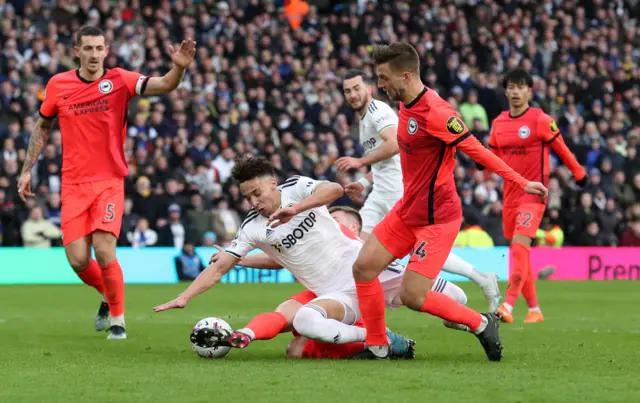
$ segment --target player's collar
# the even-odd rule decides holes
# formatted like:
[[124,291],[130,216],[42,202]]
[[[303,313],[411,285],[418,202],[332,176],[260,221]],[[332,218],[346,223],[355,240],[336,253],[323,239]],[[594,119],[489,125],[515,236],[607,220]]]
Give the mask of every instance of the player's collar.
[[423,96],[428,90],[429,89],[425,86],[418,96],[412,101],[409,103],[404,105],[405,108],[409,109],[418,103]]
[[509,113],[509,117],[512,119],[516,119],[524,115],[528,112],[531,107],[530,104],[522,113],[517,116],[512,116],[510,110]]
[[[86,84],[90,84],[98,80],[90,81],[83,78],[80,74],[80,68],[76,69],[76,75],[78,79],[82,82]],[[100,78],[104,77],[107,74],[108,70],[107,68],[104,68],[104,70],[103,74]]]

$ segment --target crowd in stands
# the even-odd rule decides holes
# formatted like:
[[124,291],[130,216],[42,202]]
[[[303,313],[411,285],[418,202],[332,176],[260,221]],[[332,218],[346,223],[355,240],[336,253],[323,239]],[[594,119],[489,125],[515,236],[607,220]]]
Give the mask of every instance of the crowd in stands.
[[[468,0],[306,2],[302,21],[285,15],[282,1],[254,0],[8,1],[0,1],[0,245],[46,246],[59,244],[61,137],[56,129],[33,172],[36,197],[25,204],[17,196],[17,181],[47,81],[55,74],[77,67],[73,54],[73,33],[84,23],[104,28],[110,48],[105,67],[121,67],[153,76],[163,74],[171,67],[168,46],[190,36],[198,42],[196,58],[178,89],[168,96],[134,98],[129,107],[128,137],[124,146],[129,163],[124,221],[119,244],[138,247],[224,244],[233,238],[250,206],[229,176],[236,156],[263,155],[269,158],[281,179],[297,174],[346,184],[361,177],[367,170],[338,173],[332,163],[341,156],[361,156],[355,113],[346,105],[341,92],[341,76],[350,68],[360,68],[376,82],[370,56],[374,44],[402,40],[412,43],[421,55],[422,80],[455,106],[476,137],[486,142],[492,119],[508,107],[499,81],[506,70],[521,66],[534,76],[534,103],[555,118],[568,145],[588,171],[592,183],[584,190],[577,189],[568,171],[553,158],[548,212],[538,237],[540,245],[640,246],[640,33],[638,0]],[[501,180],[489,172],[477,171],[471,161],[460,153],[455,178],[464,208],[465,230],[482,229],[497,246],[507,244],[502,235]],[[359,205],[345,196],[336,204]],[[374,96],[387,101],[380,92]]]

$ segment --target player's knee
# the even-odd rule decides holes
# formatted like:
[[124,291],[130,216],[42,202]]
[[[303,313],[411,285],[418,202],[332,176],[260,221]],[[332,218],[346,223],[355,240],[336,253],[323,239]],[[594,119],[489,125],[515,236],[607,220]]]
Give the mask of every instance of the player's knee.
[[324,328],[325,328],[323,323],[326,317],[326,312],[325,314],[321,307],[315,306],[303,306],[296,315],[293,321],[293,328],[301,335],[312,339],[326,342],[330,342],[332,340],[326,340]]
[[400,294],[400,298],[403,304],[407,307],[411,309],[416,311],[420,311],[424,304],[426,296],[426,292],[420,290],[403,287]]
[[115,253],[115,249],[111,246],[98,243],[98,244],[94,245],[96,259],[101,267],[105,267],[109,265],[116,257]]
[[372,265],[367,262],[367,258],[363,258],[362,256],[359,256],[354,264],[352,269],[354,278],[357,281],[371,281],[375,279],[379,275],[375,271],[371,270]]
[[67,255],[69,263],[75,272],[79,273],[85,270],[89,266],[90,260],[90,256],[87,254],[69,254]]

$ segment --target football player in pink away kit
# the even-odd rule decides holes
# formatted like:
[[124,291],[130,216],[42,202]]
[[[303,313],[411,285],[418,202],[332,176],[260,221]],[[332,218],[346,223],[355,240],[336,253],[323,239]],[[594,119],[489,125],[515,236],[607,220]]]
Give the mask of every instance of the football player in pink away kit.
[[502,343],[499,336],[498,319],[494,313],[480,314],[441,293],[430,291],[435,280],[450,252],[461,225],[462,211],[453,176],[456,148],[506,179],[515,183],[527,193],[545,196],[548,190],[539,182],[529,182],[510,168],[504,162],[482,146],[469,131],[450,105],[421,82],[419,55],[409,43],[394,43],[376,47],[372,55],[377,66],[378,86],[384,90],[390,98],[400,103],[398,137],[404,186],[403,197],[376,227],[366,242],[353,266],[353,270],[361,312],[367,329],[366,342],[371,352],[379,358],[388,358],[389,344],[385,333],[384,302],[383,290],[377,276],[393,260],[411,254],[399,294],[403,304],[414,310],[428,313],[448,321],[466,325],[479,339],[490,362],[502,359]]
[[[21,198],[31,197],[31,171],[48,140],[56,115],[59,120],[63,152],[61,196],[62,200],[61,225],[64,246],[68,261],[83,282],[97,290],[103,297],[95,322],[95,329],[99,331],[109,328],[108,339],[125,339],[124,302],[124,283],[122,270],[115,255],[117,237],[120,231],[124,205],[124,178],[128,173],[128,167],[124,154],[124,143],[127,131],[127,111],[129,100],[136,95],[157,95],[171,92],[178,86],[195,53],[195,43],[190,39],[183,41],[178,50],[170,49],[174,67],[163,77],[150,77],[118,68],[106,69],[103,64],[109,50],[104,33],[99,28],[87,26],[80,29],[76,38],[75,55],[80,59],[80,68],[54,75],[47,84],[39,119],[31,136],[27,154],[18,185]],[[91,256],[91,246],[95,250],[96,261]]]

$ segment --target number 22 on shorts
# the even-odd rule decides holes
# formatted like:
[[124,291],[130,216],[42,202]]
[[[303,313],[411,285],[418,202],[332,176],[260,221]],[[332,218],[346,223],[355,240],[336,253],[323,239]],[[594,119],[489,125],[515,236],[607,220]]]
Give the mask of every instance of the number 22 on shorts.
[[115,217],[115,211],[114,213],[115,204],[111,203],[109,203],[106,205],[106,209],[104,219],[105,222],[109,222],[113,220]]
[[517,215],[516,220],[516,224],[517,226],[528,227],[530,226],[530,222],[532,218],[532,213],[528,212],[518,212]]

